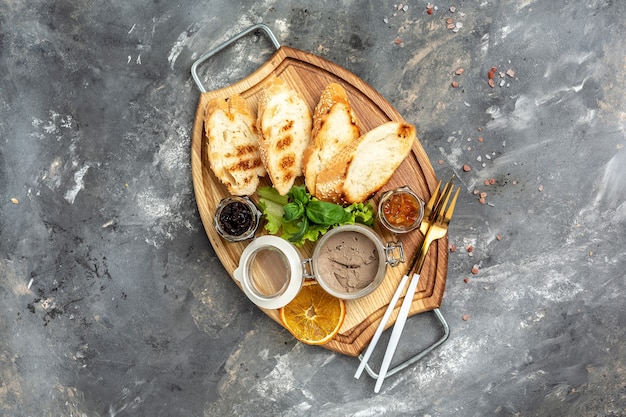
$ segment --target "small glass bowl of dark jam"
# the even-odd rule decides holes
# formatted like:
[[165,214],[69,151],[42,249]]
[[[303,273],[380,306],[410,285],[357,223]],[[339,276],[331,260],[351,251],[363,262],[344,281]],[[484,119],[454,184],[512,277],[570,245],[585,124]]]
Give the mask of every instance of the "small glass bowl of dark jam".
[[250,199],[245,196],[231,196],[221,200],[216,210],[214,217],[214,225],[218,233],[225,239],[232,242],[242,241],[253,238],[260,223],[261,213]]

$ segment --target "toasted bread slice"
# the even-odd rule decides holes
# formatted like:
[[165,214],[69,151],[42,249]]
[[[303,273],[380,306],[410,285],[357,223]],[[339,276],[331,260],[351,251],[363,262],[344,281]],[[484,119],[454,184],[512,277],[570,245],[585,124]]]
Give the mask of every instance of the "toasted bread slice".
[[289,86],[281,78],[275,78],[266,85],[261,93],[258,106],[257,124],[260,132],[259,141],[262,161],[275,189],[282,195],[288,194],[297,177],[302,176],[302,161],[304,151],[310,141],[312,125],[312,116],[308,105],[298,92]]
[[317,177],[324,167],[341,153],[344,148],[360,136],[360,130],[357,124],[356,116],[351,108],[346,91],[340,84],[330,83],[323,91],[313,114],[313,126],[311,140],[303,155],[303,171],[306,187],[312,195],[316,195],[316,187]]
[[340,204],[347,204],[366,201],[388,182],[396,170],[408,155],[416,138],[416,130],[414,126],[406,123],[394,122],[387,122],[362,135],[359,139],[345,149],[340,156],[326,166],[318,175],[315,196],[321,200],[330,201]]
[[231,194],[236,195],[252,195],[258,187],[260,176],[264,176],[266,172],[260,156],[258,135],[253,111],[244,98],[239,95],[235,95],[225,99],[215,98],[208,102],[205,112],[205,132],[208,138],[208,155],[211,168],[218,179],[225,184]]

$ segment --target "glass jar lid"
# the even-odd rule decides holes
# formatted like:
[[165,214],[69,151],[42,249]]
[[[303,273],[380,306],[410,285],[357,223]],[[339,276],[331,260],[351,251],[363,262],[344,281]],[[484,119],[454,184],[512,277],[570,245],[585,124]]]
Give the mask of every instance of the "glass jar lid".
[[304,279],[302,257],[293,245],[278,236],[265,235],[255,239],[243,250],[238,267],[234,272],[235,279],[240,282],[243,290],[247,297],[259,307],[269,309],[279,309],[293,300],[300,290]]

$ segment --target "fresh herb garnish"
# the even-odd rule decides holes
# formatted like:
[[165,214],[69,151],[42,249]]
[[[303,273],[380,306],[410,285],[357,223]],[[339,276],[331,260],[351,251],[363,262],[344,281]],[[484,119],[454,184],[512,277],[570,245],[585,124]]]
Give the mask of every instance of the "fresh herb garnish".
[[319,200],[308,193],[304,185],[299,185],[291,188],[287,195],[282,196],[272,187],[262,187],[257,190],[260,197],[259,204],[266,221],[265,229],[271,234],[278,235],[298,246],[304,244],[306,240],[315,241],[322,235],[331,228],[339,225],[359,223],[372,226],[374,222],[375,214],[371,203],[354,203],[346,207],[336,204]]

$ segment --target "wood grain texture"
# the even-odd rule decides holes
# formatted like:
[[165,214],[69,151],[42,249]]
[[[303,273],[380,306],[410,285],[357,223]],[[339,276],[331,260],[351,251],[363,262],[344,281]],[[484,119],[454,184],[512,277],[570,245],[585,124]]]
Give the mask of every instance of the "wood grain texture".
[[[193,184],[199,212],[207,235],[224,268],[232,276],[247,242],[231,243],[224,240],[218,235],[213,225],[213,214],[220,200],[230,194],[213,174],[210,168],[207,155],[207,141],[203,126],[204,110],[209,100],[214,97],[226,97],[235,93],[241,94],[256,111],[259,94],[265,82],[275,76],[282,78],[290,85],[299,91],[313,111],[324,88],[331,82],[337,82],[345,88],[363,133],[387,121],[403,121],[402,116],[376,91],[362,80],[347,70],[327,60],[305,52],[283,46],[264,64],[248,77],[225,88],[200,94],[193,128],[191,158]],[[416,255],[423,238],[419,231],[396,236],[376,224],[375,230],[385,242],[402,240],[407,261],[394,268],[388,267],[384,282],[376,291],[360,299],[346,302],[347,315],[338,335],[323,347],[346,355],[357,356],[368,344],[402,276],[406,272],[411,259]],[[435,243],[430,248],[416,293],[411,306],[410,315],[440,307],[445,287],[448,259],[448,240],[446,236]],[[411,154],[401,165],[387,184],[373,199],[374,205],[384,191],[407,184],[426,202],[438,183],[427,155],[418,140],[413,146]],[[299,249],[304,259],[309,258],[313,252],[314,244],[307,244]],[[277,310],[263,310],[267,315],[280,324]],[[401,297],[387,326],[393,325],[402,301]],[[270,185],[268,178],[263,178],[260,185]],[[262,223],[258,234],[265,234]],[[252,199],[257,202],[257,196],[253,194]]]

